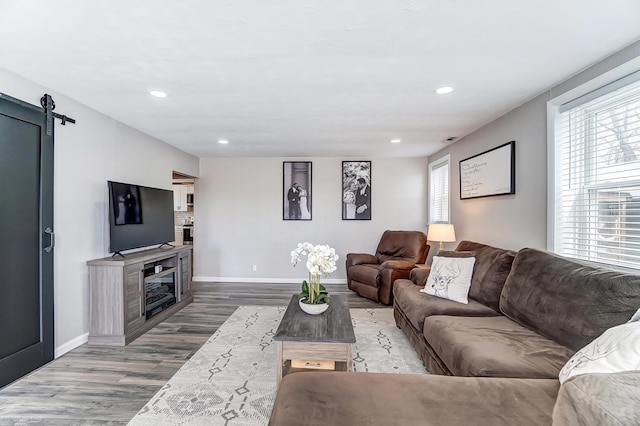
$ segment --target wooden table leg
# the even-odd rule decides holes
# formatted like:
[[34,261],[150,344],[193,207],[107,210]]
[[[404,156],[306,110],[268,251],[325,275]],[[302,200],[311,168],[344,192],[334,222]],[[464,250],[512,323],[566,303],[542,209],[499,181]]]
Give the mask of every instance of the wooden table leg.
[[279,387],[281,381],[283,376],[283,342],[279,341],[276,341],[277,355],[277,387]]

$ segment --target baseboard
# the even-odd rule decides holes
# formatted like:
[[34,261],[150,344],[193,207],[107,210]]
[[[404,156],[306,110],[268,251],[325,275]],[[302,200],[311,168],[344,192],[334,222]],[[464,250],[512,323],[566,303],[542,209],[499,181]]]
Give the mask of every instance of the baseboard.
[[[237,283],[265,283],[284,284],[288,283],[297,284],[301,283],[304,278],[259,278],[237,277],[218,277],[194,276],[191,281],[202,282],[214,282]],[[345,284],[347,283],[346,279],[332,279],[322,278],[320,283],[327,284]]]
[[86,334],[81,335],[55,348],[54,353],[54,357],[57,358],[72,350],[88,341],[88,333],[84,333]]

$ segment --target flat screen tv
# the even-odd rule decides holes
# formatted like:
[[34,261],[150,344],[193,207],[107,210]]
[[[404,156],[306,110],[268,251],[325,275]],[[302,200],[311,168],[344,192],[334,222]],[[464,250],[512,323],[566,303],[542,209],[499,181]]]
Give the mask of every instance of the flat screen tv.
[[173,191],[142,186],[138,185],[108,181],[109,195],[109,223],[110,237],[109,252],[122,255],[121,251],[156,245],[163,245],[175,240]]

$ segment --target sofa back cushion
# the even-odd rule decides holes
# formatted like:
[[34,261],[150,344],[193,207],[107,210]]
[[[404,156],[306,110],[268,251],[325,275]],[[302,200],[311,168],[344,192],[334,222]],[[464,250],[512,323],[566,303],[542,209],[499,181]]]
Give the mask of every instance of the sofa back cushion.
[[426,259],[428,248],[426,235],[420,231],[397,231],[385,230],[377,247],[376,255],[380,264],[388,260],[399,259],[405,259],[417,263],[424,263]]
[[526,248],[518,252],[500,298],[500,308],[503,313],[515,321],[567,347],[577,351],[600,335],[609,328],[628,321],[640,306],[640,275],[618,272],[586,264],[543,251]]
[[468,296],[498,311],[499,307],[501,293],[516,254],[514,251],[506,250],[482,244],[469,241],[461,241],[457,246],[456,251],[471,251],[475,252],[476,261],[475,262],[471,285]]

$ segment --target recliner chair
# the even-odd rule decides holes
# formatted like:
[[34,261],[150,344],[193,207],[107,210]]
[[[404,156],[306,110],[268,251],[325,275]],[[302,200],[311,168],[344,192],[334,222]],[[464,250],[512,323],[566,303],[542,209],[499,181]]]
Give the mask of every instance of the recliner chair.
[[416,264],[425,262],[430,248],[427,244],[427,236],[421,231],[394,231],[386,230],[383,234],[374,255],[361,253],[349,253],[346,257],[346,271],[348,288],[362,296],[384,304],[391,305],[393,301],[392,287],[395,279],[408,278],[410,272]]

